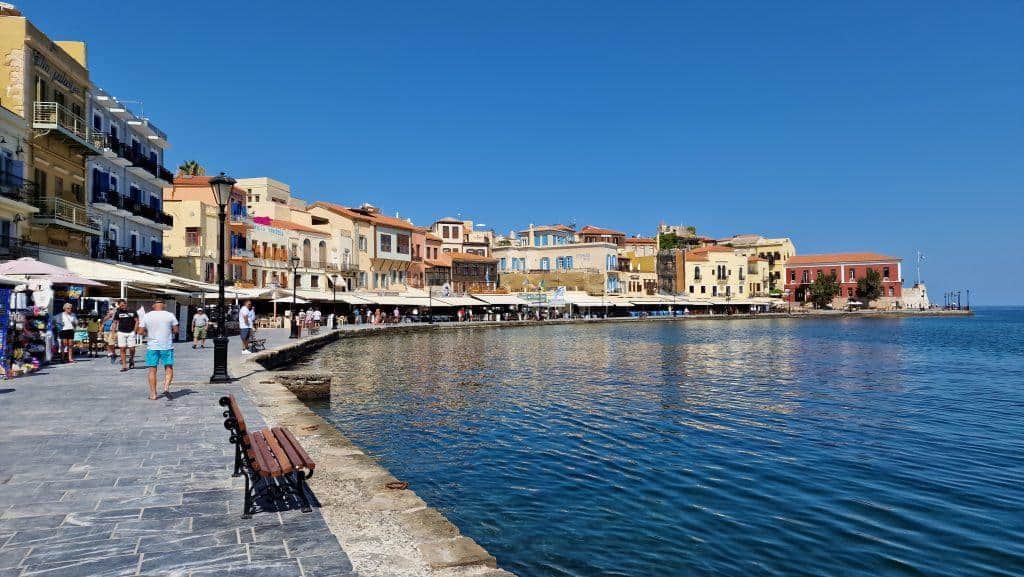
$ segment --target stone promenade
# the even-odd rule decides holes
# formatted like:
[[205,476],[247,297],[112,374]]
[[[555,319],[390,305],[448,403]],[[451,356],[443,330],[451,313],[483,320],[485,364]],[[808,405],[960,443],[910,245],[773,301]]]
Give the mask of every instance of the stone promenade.
[[[212,370],[212,341],[209,349],[193,351],[187,344],[177,344],[175,398],[150,401],[145,383],[144,348],[140,348],[136,369],[122,373],[105,358],[83,359],[73,365],[54,365],[37,374],[0,383],[0,577],[160,575],[171,576],[354,576],[350,560],[316,508],[311,514],[293,510],[255,514],[251,520],[242,520],[242,479],[231,479],[232,451],[217,398],[228,392],[235,393],[252,428],[263,425],[260,413],[238,384],[215,386],[206,383]],[[287,341],[284,330],[261,331],[270,347]],[[236,358],[232,360],[233,375],[243,371]],[[237,357],[238,338],[232,340],[232,354]]]

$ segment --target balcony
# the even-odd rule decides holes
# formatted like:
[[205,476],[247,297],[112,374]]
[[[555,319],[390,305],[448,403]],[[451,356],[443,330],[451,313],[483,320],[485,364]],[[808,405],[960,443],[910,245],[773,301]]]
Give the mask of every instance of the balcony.
[[240,248],[231,248],[231,257],[237,259],[254,259],[254,254],[252,250]]
[[23,240],[19,238],[4,235],[0,237],[0,260],[12,260],[24,257],[39,258],[39,247],[38,243]]
[[0,173],[0,197],[25,204],[31,205],[35,190],[34,183],[33,183],[11,173]]
[[358,271],[358,267],[354,264],[350,262],[345,263],[326,263],[326,271],[330,273],[337,273],[346,276],[354,276]]
[[128,171],[134,175],[146,179],[152,183],[162,188],[171,187],[173,179],[173,174],[154,160],[129,146],[121,145],[121,151],[118,153],[132,164],[128,167]]
[[54,225],[89,234],[99,234],[99,223],[90,217],[86,206],[57,197],[34,197],[32,203],[40,211],[32,216],[34,223],[42,225]]
[[71,144],[79,147],[92,154],[100,155],[107,146],[107,135],[99,131],[95,131],[79,116],[60,103],[54,102],[35,102],[33,107],[32,128],[38,130],[44,130],[61,136]]
[[133,213],[136,216],[154,223],[169,228],[173,228],[173,217],[170,215],[148,205],[140,203],[136,203],[136,207]]
[[140,251],[136,251],[129,248],[119,247],[113,243],[100,243],[94,246],[91,254],[93,259],[102,259],[136,265],[158,268],[163,268],[168,269],[172,268],[173,260],[167,257],[157,256],[150,253]]
[[97,209],[105,212],[118,210],[121,200],[119,193],[115,190],[93,190],[92,197],[92,205]]

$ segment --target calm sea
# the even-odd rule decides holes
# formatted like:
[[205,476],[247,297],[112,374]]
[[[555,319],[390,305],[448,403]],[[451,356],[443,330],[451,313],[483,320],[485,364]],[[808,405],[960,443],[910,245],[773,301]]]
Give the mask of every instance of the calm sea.
[[700,321],[466,330],[343,341],[326,350],[311,364],[337,372],[331,401],[314,408],[497,557],[500,565],[522,576],[843,575],[1024,576],[1024,309],[984,309],[973,318]]

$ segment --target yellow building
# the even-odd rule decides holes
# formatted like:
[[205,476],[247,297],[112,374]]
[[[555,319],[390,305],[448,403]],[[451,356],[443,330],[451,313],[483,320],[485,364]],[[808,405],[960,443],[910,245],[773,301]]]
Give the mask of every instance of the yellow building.
[[25,173],[33,189],[33,203],[39,210],[31,216],[31,227],[27,229],[29,239],[51,250],[76,254],[88,254],[94,237],[100,234],[97,222],[90,216],[85,195],[86,157],[103,153],[105,134],[94,131],[85,119],[90,85],[85,44],[81,42],[52,41],[14,8],[4,4],[0,8],[0,104],[25,120],[32,136],[24,142]]
[[663,251],[659,254],[658,267],[659,287],[663,293],[681,296],[696,300],[708,299],[716,302],[739,301],[749,298],[748,279],[749,264],[748,257],[739,253],[735,248],[719,246],[708,246],[687,251],[676,249]]
[[784,274],[786,265],[790,258],[796,254],[795,244],[788,238],[768,238],[753,234],[744,234],[718,240],[718,245],[731,247],[738,250],[742,256],[756,256],[768,260],[768,291],[780,296],[784,283]]
[[620,272],[618,258],[618,245],[608,242],[577,243],[571,229],[564,230],[553,227],[531,227],[528,235],[521,235],[514,246],[495,246],[491,253],[498,261],[498,270],[501,277],[500,285],[514,292],[535,290],[541,283],[547,288],[565,286],[570,290],[580,290],[593,294],[620,293]]

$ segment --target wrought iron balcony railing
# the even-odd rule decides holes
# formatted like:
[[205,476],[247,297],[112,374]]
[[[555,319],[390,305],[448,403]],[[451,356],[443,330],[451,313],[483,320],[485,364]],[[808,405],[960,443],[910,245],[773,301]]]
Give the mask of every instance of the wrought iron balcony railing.
[[28,204],[32,204],[32,200],[35,193],[35,187],[34,183],[14,174],[3,172],[0,175],[0,196],[13,200]]
[[98,230],[98,223],[90,217],[87,207],[83,205],[57,197],[50,196],[46,197],[34,196],[31,204],[38,208],[39,212],[32,216],[39,218],[51,219]]

